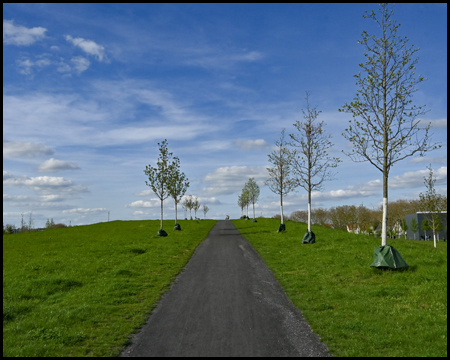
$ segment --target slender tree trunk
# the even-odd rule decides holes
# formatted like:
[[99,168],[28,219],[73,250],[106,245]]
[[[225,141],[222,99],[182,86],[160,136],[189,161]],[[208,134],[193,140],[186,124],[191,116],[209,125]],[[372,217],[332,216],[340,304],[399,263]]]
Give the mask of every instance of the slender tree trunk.
[[308,195],[308,232],[311,232],[311,188],[309,188]]
[[253,219],[255,219],[255,203],[253,203]]
[[162,231],[163,227],[163,200],[161,200],[161,219],[160,228]]
[[283,197],[281,193],[280,197],[280,201],[281,213],[281,224],[284,224],[283,208]]
[[177,203],[175,200],[175,226],[177,223]]

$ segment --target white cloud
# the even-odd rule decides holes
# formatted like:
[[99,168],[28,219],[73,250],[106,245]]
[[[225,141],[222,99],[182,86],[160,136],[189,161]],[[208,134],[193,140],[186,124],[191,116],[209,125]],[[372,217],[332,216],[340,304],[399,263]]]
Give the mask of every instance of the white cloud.
[[40,201],[45,202],[58,202],[66,200],[68,198],[63,197],[59,195],[42,195],[44,196],[40,196]]
[[37,171],[42,172],[54,172],[66,170],[73,170],[80,169],[75,163],[58,160],[51,158],[38,166]]
[[422,163],[426,165],[431,164],[446,164],[447,162],[447,156],[431,157],[424,156],[422,157],[415,157],[410,160],[409,163],[412,164]]
[[17,60],[16,63],[19,68],[19,73],[23,74],[24,75],[31,75],[33,72],[32,68],[38,68],[38,69],[42,68],[51,64],[50,60],[46,58],[43,58],[33,62],[29,59]]
[[420,123],[424,122],[422,123],[424,124],[428,124],[430,121],[431,123],[431,127],[434,128],[441,128],[446,129],[447,127],[447,119],[439,119],[437,120],[432,120],[428,121],[424,120]]
[[87,215],[92,215],[109,211],[105,208],[95,208],[91,209],[87,208],[75,208],[77,209],[65,210],[61,211],[65,214],[80,215],[83,217]]
[[90,64],[89,60],[80,56],[76,56],[71,59],[71,61],[73,64],[75,70],[78,74],[82,74],[81,73],[89,68]]
[[96,56],[98,61],[103,61],[104,57],[104,47],[94,42],[95,41],[88,40],[81,38],[74,38],[69,35],[65,35],[65,39],[70,42],[74,45],[79,47],[86,53],[91,55]]
[[[217,52],[213,49],[206,49],[199,53],[197,52],[190,54],[186,54],[187,59],[186,63],[190,65],[199,66],[209,68],[228,68],[232,66],[241,62],[254,62],[259,60],[263,58],[263,55],[259,52],[255,51],[251,51],[243,54],[225,54]],[[213,53],[212,56],[208,54]]]
[[[395,189],[416,188],[425,188],[424,182],[424,178],[427,178],[429,175],[429,169],[409,172],[396,176],[389,180],[389,188]],[[433,176],[436,180],[435,185],[446,184],[447,182],[447,167],[445,166],[433,171]]]
[[29,142],[17,142],[3,141],[3,158],[18,158],[22,157],[27,158],[33,158],[38,157],[44,155],[51,155],[55,152],[52,149],[43,144],[37,144]]
[[65,179],[61,177],[47,177],[49,176],[33,177],[22,176],[20,177],[15,176],[4,171],[3,182],[3,186],[21,187],[22,186],[30,188],[40,192],[49,193],[60,192],[70,194],[74,194],[86,192],[89,190],[85,187],[76,185],[73,181]]
[[3,171],[3,181],[5,181],[6,180],[14,177],[15,176],[10,173],[6,171]]
[[245,140],[239,139],[234,142],[234,145],[240,148],[240,150],[246,151],[255,150],[262,150],[267,148],[271,146],[263,139],[251,140]]
[[151,190],[146,190],[133,194],[136,196],[150,196],[154,195],[154,192]]
[[14,25],[12,20],[3,20],[3,43],[8,44],[22,46],[27,46],[33,44],[33,43],[42,39],[45,37],[45,33],[47,29],[41,27],[27,28],[23,26],[18,26]]
[[261,53],[256,51],[251,51],[251,52],[241,55],[235,55],[231,57],[232,60],[239,61],[248,61],[252,62],[255,61],[262,59],[263,57]]
[[13,195],[3,194],[3,201],[6,202],[21,202],[33,200],[33,198],[29,196],[21,195]]
[[262,186],[262,182],[268,177],[266,166],[233,166],[229,167],[222,167],[217,169],[204,177],[203,181],[210,184],[211,186],[203,189],[203,193],[207,196],[215,196],[219,195],[232,194],[236,192],[240,192],[249,178],[254,177],[259,186]]
[[149,201],[145,201],[141,200],[133,202],[132,203],[125,206],[127,208],[148,208],[160,206],[160,200],[158,199],[152,199]]

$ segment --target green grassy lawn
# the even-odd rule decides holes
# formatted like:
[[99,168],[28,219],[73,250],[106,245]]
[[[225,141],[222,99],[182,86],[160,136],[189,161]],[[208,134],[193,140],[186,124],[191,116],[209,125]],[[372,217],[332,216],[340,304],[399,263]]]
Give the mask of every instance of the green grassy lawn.
[[168,233],[168,237],[158,237],[159,221],[118,221],[82,226],[3,236],[3,356],[117,356],[128,342],[130,334],[144,324],[150,312],[174,278],[183,268],[197,246],[206,236],[216,222],[212,220],[192,221],[180,221],[182,232],[173,231],[174,220],[166,220],[163,227]]
[[300,244],[307,228],[305,223],[286,222],[286,233],[277,233],[280,221],[275,219],[258,219],[257,223],[244,220],[233,220],[234,224],[253,246],[271,269],[293,303],[300,309],[312,328],[335,356],[447,356],[447,242],[439,242],[435,250],[432,241],[419,241],[398,239],[388,240],[388,244],[396,248],[410,267],[404,271],[382,270],[370,267],[373,260],[374,249],[381,244],[380,238],[351,234],[314,225],[311,230],[316,234],[316,244]]

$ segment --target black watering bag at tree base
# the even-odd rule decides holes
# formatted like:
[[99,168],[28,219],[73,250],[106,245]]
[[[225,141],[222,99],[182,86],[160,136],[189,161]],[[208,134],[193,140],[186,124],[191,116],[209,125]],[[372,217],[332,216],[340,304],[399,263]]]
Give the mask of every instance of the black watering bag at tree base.
[[280,224],[279,229],[278,228],[277,232],[281,232],[286,230],[285,225],[286,224]]
[[375,249],[374,254],[374,262],[369,266],[383,269],[388,268],[395,269],[406,268],[409,266],[396,249],[391,246],[388,245],[384,246],[380,246]]
[[302,242],[304,244],[311,244],[315,243],[315,234],[311,231],[307,231],[304,236]]
[[177,223],[174,227],[174,229],[172,230],[179,231],[181,230],[181,228],[180,224]]
[[169,235],[166,233],[168,232],[166,232],[162,229],[160,230],[158,230],[158,236],[164,236],[164,237]]

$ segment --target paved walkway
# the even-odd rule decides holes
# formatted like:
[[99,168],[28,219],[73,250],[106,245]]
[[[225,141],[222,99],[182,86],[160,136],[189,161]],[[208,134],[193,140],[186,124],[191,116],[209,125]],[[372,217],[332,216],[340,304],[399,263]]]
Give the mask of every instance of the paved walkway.
[[172,287],[162,298],[139,333],[132,338],[132,343],[122,352],[121,356],[311,356],[331,356],[326,351],[326,347],[312,331],[298,309],[294,307],[270,271],[253,248],[228,219],[217,222],[205,240],[198,246],[189,262]]

